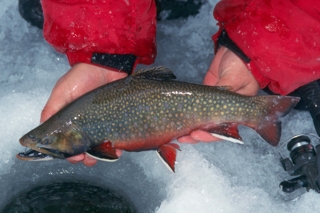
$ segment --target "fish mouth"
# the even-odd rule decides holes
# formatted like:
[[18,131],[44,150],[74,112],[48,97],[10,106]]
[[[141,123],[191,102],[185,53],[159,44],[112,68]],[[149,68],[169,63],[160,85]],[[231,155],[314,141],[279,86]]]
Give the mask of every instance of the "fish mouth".
[[30,149],[25,151],[26,152],[21,152],[16,155],[17,158],[21,160],[30,161],[44,161],[51,160],[55,158],[65,159],[67,157],[62,153],[61,153],[58,151],[49,149],[41,148],[35,147],[37,148],[28,147],[26,147]]

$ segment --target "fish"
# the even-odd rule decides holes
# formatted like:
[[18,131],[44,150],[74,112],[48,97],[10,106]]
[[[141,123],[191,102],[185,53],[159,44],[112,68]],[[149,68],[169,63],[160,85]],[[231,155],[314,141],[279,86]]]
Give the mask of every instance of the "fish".
[[78,98],[60,110],[46,121],[24,135],[19,140],[21,145],[31,149],[17,154],[17,159],[30,161],[49,160],[56,158],[64,159],[84,152],[99,160],[112,161],[118,160],[116,149],[132,152],[155,150],[172,171],[174,171],[177,152],[181,147],[172,141],[178,138],[187,135],[196,130],[204,130],[216,135],[216,134],[242,141],[238,131],[238,126],[243,125],[254,129],[265,141],[274,146],[278,145],[281,134],[281,118],[288,114],[299,101],[298,97],[270,95],[266,96],[246,96],[231,92],[231,86],[210,86],[179,81],[169,68],[161,66],[141,69],[125,78],[104,85]]

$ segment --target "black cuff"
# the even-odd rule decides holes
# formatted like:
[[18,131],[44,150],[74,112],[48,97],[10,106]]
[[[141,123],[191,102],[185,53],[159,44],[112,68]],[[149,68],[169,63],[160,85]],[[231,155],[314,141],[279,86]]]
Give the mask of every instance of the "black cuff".
[[248,63],[252,60],[247,56],[246,56],[244,52],[230,39],[226,31],[224,29],[219,36],[218,41],[218,46],[224,46],[230,50],[243,60],[246,63]]
[[131,54],[109,54],[97,53],[93,53],[91,59],[91,63],[100,65],[105,66],[123,71],[129,74],[131,73],[134,65],[135,64],[136,56],[135,56]]

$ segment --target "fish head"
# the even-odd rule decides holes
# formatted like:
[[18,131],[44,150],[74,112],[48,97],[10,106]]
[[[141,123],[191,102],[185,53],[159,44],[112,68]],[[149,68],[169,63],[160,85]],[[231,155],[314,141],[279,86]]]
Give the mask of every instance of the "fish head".
[[77,128],[72,124],[68,125],[62,127],[64,128],[58,128],[52,129],[50,126],[48,129],[47,125],[42,125],[32,130],[20,138],[21,145],[30,148],[31,150],[21,153],[17,154],[17,158],[21,160],[35,161],[44,160],[50,160],[54,158],[58,158],[63,159],[85,152],[88,148],[88,141],[82,131]]

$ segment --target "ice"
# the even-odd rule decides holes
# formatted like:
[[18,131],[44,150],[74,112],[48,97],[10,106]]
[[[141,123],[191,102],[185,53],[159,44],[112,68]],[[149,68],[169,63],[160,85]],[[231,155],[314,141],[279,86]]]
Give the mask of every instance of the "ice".
[[[25,191],[41,184],[66,181],[82,181],[114,189],[126,196],[135,204],[140,212],[178,212],[236,212],[240,213],[255,212],[316,212],[320,209],[319,194],[312,191],[307,193],[303,189],[291,194],[285,194],[277,187],[281,181],[292,178],[282,169],[279,160],[279,152],[286,156],[288,155],[285,146],[275,148],[267,144],[251,129],[242,126],[240,133],[244,141],[244,146],[228,142],[208,143],[201,143],[194,145],[180,145],[182,151],[178,151],[176,172],[172,173],[163,164],[154,151],[135,153],[124,153],[120,160],[114,163],[99,162],[96,166],[89,168],[80,164],[74,165],[62,160],[56,160],[45,162],[26,162],[17,160],[14,155],[25,150],[17,140],[25,133],[38,125],[41,111],[55,83],[69,68],[66,58],[52,49],[42,38],[42,32],[26,23],[18,14],[17,1],[3,0],[1,4],[0,15],[0,65],[1,69],[0,82],[0,192],[0,208],[19,192]],[[201,83],[213,56],[213,44],[210,37],[217,29],[211,12],[217,1],[210,0],[202,7],[199,15],[179,20],[162,21],[158,25],[158,55],[155,65],[164,65],[171,68],[180,80]],[[310,132],[315,133],[309,113],[294,111],[283,119],[283,132],[281,142],[297,134]]]

